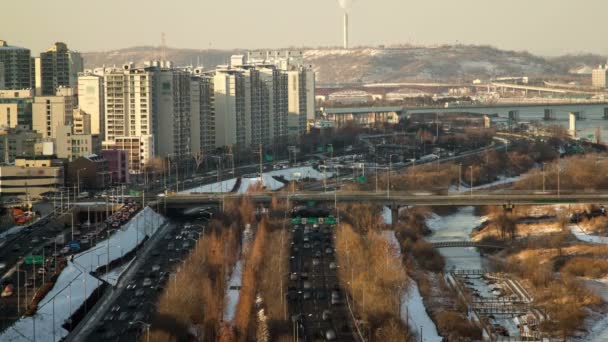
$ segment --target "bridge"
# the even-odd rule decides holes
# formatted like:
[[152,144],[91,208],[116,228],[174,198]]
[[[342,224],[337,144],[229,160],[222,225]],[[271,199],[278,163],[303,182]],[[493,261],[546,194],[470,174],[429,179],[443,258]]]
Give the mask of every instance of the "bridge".
[[504,244],[492,243],[469,241],[462,240],[460,241],[445,241],[430,243],[435,249],[446,248],[459,248],[457,247],[463,248],[472,247],[481,248],[502,249],[506,247]]
[[[246,195],[255,203],[270,203],[275,196],[278,201],[290,200],[300,202],[322,202],[331,204],[349,202],[364,202],[395,207],[411,205],[418,206],[472,206],[495,205],[504,206],[509,209],[515,205],[577,204],[595,204],[608,202],[608,192],[599,191],[593,192],[569,192],[563,191],[559,194],[552,192],[511,192],[489,191],[477,191],[473,194],[466,193],[444,194],[436,194],[428,192],[404,192],[392,191],[388,192],[362,191],[341,191],[335,192],[307,191],[295,193],[281,192],[261,192]],[[200,207],[204,205],[218,205],[227,200],[241,199],[242,194],[232,193],[221,194],[215,193],[192,193],[171,195],[157,199],[159,205],[172,209],[188,209],[194,207]]]
[[392,115],[396,115],[400,118],[408,117],[413,114],[436,114],[462,112],[473,114],[486,115],[490,115],[499,114],[500,117],[508,117],[518,122],[519,110],[539,115],[539,119],[543,118],[550,120],[555,120],[555,113],[581,112],[586,110],[590,111],[599,109],[602,116],[608,120],[608,102],[604,101],[590,101],[584,100],[573,102],[573,101],[538,103],[509,103],[487,104],[451,104],[447,107],[443,106],[408,107],[402,106],[385,106],[325,108],[324,113],[330,121],[332,121],[338,126],[348,122],[353,121],[363,125],[381,122],[387,122]]

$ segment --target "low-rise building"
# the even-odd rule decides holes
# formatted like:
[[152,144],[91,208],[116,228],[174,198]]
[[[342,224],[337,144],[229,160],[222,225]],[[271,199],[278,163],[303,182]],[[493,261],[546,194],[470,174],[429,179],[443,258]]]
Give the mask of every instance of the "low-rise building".
[[127,151],[123,150],[116,150],[105,150],[101,151],[102,157],[108,161],[108,170],[111,175],[111,184],[129,184],[129,164],[128,155]]
[[37,155],[35,146],[41,136],[39,133],[31,130],[26,126],[18,126],[13,128],[0,128],[0,150],[2,161],[6,164],[14,162],[17,157]]
[[16,197],[33,200],[40,199],[43,193],[55,191],[64,185],[64,172],[63,167],[57,164],[53,159],[47,158],[43,159],[29,158],[19,158],[15,160],[15,165],[7,166],[0,166],[0,197]]
[[75,187],[80,190],[80,192],[91,190],[99,190],[104,189],[109,186],[111,181],[110,176],[108,161],[100,155],[92,154],[90,155],[80,157],[68,163],[67,172],[67,182],[70,186]]

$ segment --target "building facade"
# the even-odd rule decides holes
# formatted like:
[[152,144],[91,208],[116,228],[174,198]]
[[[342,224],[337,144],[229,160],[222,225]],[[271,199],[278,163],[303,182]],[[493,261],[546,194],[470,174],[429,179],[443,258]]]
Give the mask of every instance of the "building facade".
[[0,89],[18,90],[29,89],[33,87],[31,59],[31,54],[29,49],[19,47],[11,46],[4,40],[0,40],[0,61],[3,77],[3,83],[0,83]]
[[42,134],[33,131],[27,126],[16,126],[18,127],[10,128],[0,129],[0,153],[2,153],[2,161],[6,164],[14,162],[18,157],[32,156],[36,154],[36,145]]
[[104,105],[105,101],[104,94],[103,77],[98,75],[90,74],[86,74],[78,77],[78,103],[79,109],[90,115],[90,134],[97,135],[103,140],[104,138],[104,130],[105,110]]
[[32,126],[34,130],[42,134],[42,138],[57,138],[57,129],[59,126],[72,125],[73,121],[73,113],[77,103],[77,99],[72,88],[61,87],[57,89],[56,96],[35,96],[32,108]]
[[53,160],[38,160],[34,162],[27,159],[15,159],[15,166],[0,166],[0,196],[16,197],[33,200],[40,199],[42,194],[56,190],[63,186],[64,182],[64,174],[63,167],[59,166],[54,166]]
[[101,150],[101,155],[104,159],[108,161],[108,171],[110,174],[110,180],[111,184],[128,184],[130,180],[129,175],[130,175],[129,168],[128,153],[124,150]]
[[103,144],[103,149],[124,149],[128,153],[131,172],[139,173],[143,170],[143,166],[154,156],[154,142],[153,138],[156,101],[155,76],[153,72],[142,68],[136,68],[131,64],[126,64],[123,68],[107,71],[104,76],[105,112],[104,130],[105,136]]
[[0,126],[9,127],[25,126],[32,127],[32,114],[33,94],[33,90],[28,89],[26,90],[0,90]]
[[197,156],[201,156],[214,150],[215,146],[216,135],[214,98],[214,86],[213,77],[208,75],[203,74],[201,69],[194,70],[194,74],[191,80],[191,94],[190,99],[191,103],[190,134],[191,150],[193,155]]
[[100,155],[90,154],[91,155],[82,156],[68,163],[66,175],[67,184],[81,190],[80,192],[92,190],[101,190],[106,188],[111,182],[108,161]]
[[36,95],[41,96],[53,96],[59,87],[70,87],[76,89],[78,80],[78,74],[82,72],[84,63],[82,57],[78,52],[70,51],[65,43],[57,42],[45,52],[41,53],[39,57],[35,59],[35,73]]
[[595,87],[602,88],[606,88],[608,84],[607,82],[608,66],[606,65],[599,65],[597,69],[592,70],[592,85]]

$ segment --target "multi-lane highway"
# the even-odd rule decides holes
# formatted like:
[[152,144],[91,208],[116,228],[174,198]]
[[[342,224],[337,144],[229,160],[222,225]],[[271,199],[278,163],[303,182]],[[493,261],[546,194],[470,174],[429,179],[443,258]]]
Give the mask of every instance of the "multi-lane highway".
[[147,324],[154,324],[154,316],[158,299],[166,285],[171,279],[171,273],[177,264],[187,256],[199,237],[199,232],[203,232],[204,226],[202,221],[193,224],[171,223],[166,225],[151,238],[137,255],[135,260],[121,277],[116,286],[110,286],[85,318],[68,337],[66,341],[101,341],[105,342],[114,341],[137,341],[141,335],[147,333]]
[[[524,191],[518,192],[496,191],[475,191],[471,193],[437,194],[429,192],[373,191],[303,192],[287,193],[262,192],[247,195],[253,202],[264,203],[271,202],[273,197],[282,200],[306,201],[327,202],[368,202],[387,205],[414,205],[437,206],[486,205],[529,205],[581,203],[603,203],[608,202],[608,191],[599,190],[591,192],[578,192],[564,191],[560,193],[554,192]],[[178,194],[166,197],[161,200],[162,205],[172,209],[181,209],[204,204],[220,204],[224,200],[240,198],[243,194],[192,193],[194,194]]]
[[355,341],[351,327],[352,320],[346,307],[345,294],[341,288],[337,276],[337,267],[334,248],[332,227],[323,225],[294,225],[292,229],[293,235],[291,247],[289,284],[287,296],[292,323],[293,335],[303,341],[325,340],[330,341]]

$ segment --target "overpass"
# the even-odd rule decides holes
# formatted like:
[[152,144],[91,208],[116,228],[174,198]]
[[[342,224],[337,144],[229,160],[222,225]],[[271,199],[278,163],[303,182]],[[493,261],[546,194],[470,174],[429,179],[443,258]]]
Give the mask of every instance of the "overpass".
[[496,243],[495,244],[482,242],[468,241],[463,240],[461,241],[448,241],[434,242],[430,244],[436,249],[445,248],[465,248],[469,247],[484,248],[498,249],[502,249],[506,247],[504,244],[500,244]]
[[[334,204],[338,202],[364,202],[395,207],[411,205],[420,206],[471,206],[498,205],[510,208],[515,205],[577,204],[594,204],[608,202],[608,192],[599,191],[595,192],[569,192],[563,191],[559,194],[546,192],[514,192],[478,191],[472,194],[461,193],[451,194],[438,194],[426,192],[404,192],[394,191],[388,192],[362,191],[345,191],[331,192],[310,191],[293,193],[281,192],[263,192],[246,195],[255,203],[270,203],[274,197],[283,201],[290,200],[300,202],[322,202]],[[240,199],[244,195],[233,193],[222,194],[212,193],[192,193],[190,194],[176,194],[160,198],[158,204],[169,209],[188,209],[205,205],[219,205],[226,200]]]

